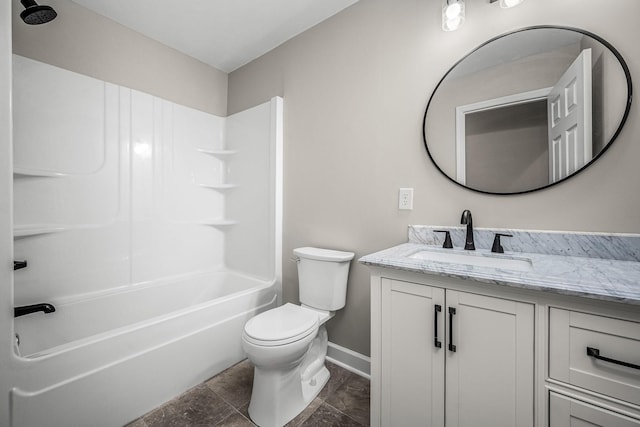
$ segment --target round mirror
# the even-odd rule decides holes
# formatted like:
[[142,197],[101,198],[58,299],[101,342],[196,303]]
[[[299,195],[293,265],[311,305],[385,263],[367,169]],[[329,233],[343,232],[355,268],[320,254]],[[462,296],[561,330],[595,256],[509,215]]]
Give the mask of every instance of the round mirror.
[[621,55],[606,41],[595,35],[579,29],[545,26],[539,26],[520,30],[494,38],[477,48],[454,65],[439,82],[428,103],[423,124],[424,140],[429,156],[439,170],[451,180],[471,190],[494,194],[519,194],[541,189],[565,180],[593,163],[608,147],[620,132],[628,115],[631,103],[632,87],[629,70]]

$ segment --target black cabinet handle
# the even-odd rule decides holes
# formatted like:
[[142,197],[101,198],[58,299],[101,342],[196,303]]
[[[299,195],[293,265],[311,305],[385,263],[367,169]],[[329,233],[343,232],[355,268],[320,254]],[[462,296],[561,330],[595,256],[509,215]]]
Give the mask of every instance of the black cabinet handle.
[[441,305],[436,304],[434,310],[434,345],[437,349],[442,347],[442,343],[441,342],[438,338],[438,315],[442,310],[442,309]]
[[449,342],[448,347],[449,351],[454,352],[456,352],[456,345],[453,344],[453,317],[456,313],[456,309],[452,307],[449,307]]
[[634,369],[640,370],[640,365],[638,365],[627,362],[617,360],[602,356],[600,356],[600,352],[598,348],[587,347],[586,350],[588,356],[596,359],[615,364],[627,367]]

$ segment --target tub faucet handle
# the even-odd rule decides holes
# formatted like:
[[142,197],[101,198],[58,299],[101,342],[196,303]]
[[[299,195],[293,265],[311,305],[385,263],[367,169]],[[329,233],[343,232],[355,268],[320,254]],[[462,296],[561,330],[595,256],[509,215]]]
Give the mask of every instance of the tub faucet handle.
[[434,232],[439,233],[445,233],[445,239],[442,247],[448,249],[452,249],[453,247],[449,230],[434,230]]
[[29,314],[39,312],[48,313],[52,313],[56,311],[55,307],[49,303],[41,303],[25,306],[14,307],[14,317],[18,317]]
[[514,237],[511,234],[495,233],[495,235],[491,251],[493,253],[504,253],[504,250],[502,246],[500,241],[500,237]]

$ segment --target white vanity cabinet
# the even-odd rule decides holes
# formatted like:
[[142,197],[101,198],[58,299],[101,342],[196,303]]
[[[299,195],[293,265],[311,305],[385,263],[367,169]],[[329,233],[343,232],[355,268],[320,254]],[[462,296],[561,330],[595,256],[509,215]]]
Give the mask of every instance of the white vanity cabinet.
[[371,277],[372,339],[371,372],[371,425],[386,427],[418,426],[441,427],[640,427],[640,309],[634,305],[477,282],[473,280],[384,268],[375,268]]
[[373,366],[372,407],[380,407],[379,413],[372,413],[372,425],[391,426],[484,426],[499,427],[534,426],[534,304],[447,287],[447,282],[435,277],[424,276],[430,278],[420,283],[391,278],[377,277],[372,280],[372,303],[379,306],[379,314],[372,313]]
[[498,229],[474,229],[477,247],[489,247],[497,234],[509,234],[512,253],[498,254],[486,250],[441,249],[437,231],[448,231],[453,241],[466,241],[465,227],[409,226],[408,242],[364,256],[358,261],[371,269],[371,426],[378,427],[417,426],[452,427],[640,427],[640,247],[640,234],[564,233]]

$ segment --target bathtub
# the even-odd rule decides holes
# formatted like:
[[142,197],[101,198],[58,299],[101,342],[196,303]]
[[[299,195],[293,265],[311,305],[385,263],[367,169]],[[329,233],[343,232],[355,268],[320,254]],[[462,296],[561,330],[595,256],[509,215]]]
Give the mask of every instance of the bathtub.
[[232,272],[218,272],[182,277],[151,283],[143,283],[105,292],[52,301],[57,309],[55,313],[26,315],[15,319],[15,332],[19,335],[20,343],[16,348],[16,385],[11,392],[11,425],[15,427],[50,426],[121,426],[243,359],[241,336],[244,323],[253,316],[276,305],[276,284]]

